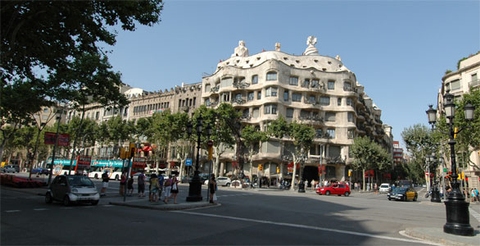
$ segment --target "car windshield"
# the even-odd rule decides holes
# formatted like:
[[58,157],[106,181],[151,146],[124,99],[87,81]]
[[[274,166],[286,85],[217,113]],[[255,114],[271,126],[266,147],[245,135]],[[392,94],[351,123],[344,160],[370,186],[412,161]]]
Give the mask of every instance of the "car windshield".
[[406,191],[407,188],[405,187],[399,187],[395,188],[393,192],[398,193],[400,193]]
[[80,176],[69,176],[68,178],[69,182],[72,187],[82,187],[86,186],[90,187],[94,187],[94,183],[87,177],[86,176],[82,176],[78,175]]

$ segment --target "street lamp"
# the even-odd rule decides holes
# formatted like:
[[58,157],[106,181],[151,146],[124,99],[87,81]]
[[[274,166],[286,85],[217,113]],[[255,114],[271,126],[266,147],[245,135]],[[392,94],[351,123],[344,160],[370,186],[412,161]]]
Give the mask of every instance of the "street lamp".
[[[448,125],[449,125],[449,138],[451,166],[452,173],[451,178],[453,179],[452,190],[448,196],[447,201],[445,201],[447,221],[443,228],[445,233],[446,233],[464,236],[474,236],[474,231],[469,222],[469,203],[465,202],[465,198],[462,191],[459,188],[456,160],[455,147],[454,149],[456,143],[454,137],[455,133],[453,129],[455,110],[454,95],[450,94],[448,90],[444,97],[444,110]],[[474,108],[470,103],[464,106],[465,114],[465,120],[472,120]],[[430,109],[426,111],[428,116],[429,124],[435,124],[436,120],[436,111],[430,105]]]
[[[201,137],[203,124],[203,119],[200,115],[197,119],[197,125],[196,129],[197,137],[197,150],[195,168],[194,175],[191,180],[189,184],[189,194],[186,199],[187,202],[193,202],[202,201],[201,186],[202,186],[201,181],[199,174],[199,166]],[[187,125],[187,132],[188,136],[191,136],[193,127],[190,121]],[[210,137],[212,129],[209,124],[206,128],[207,139],[211,138]]]
[[52,176],[53,168],[55,157],[56,148],[58,144],[58,141],[59,129],[61,117],[63,113],[63,109],[59,110],[58,109],[56,113],[57,127],[55,137],[55,141],[53,150],[52,159],[50,165],[49,175],[48,182],[47,184],[50,185],[51,180]]

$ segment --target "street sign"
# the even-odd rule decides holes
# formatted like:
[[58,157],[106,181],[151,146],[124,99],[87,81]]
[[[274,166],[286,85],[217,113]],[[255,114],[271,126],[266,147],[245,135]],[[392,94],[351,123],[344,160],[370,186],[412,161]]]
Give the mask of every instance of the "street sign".
[[185,161],[185,166],[192,166],[192,159],[191,158],[187,158]]

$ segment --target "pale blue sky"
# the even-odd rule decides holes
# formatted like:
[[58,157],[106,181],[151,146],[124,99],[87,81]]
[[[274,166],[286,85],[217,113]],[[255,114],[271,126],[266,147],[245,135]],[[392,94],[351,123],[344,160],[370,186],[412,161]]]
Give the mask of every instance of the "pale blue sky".
[[382,120],[393,127],[394,138],[402,142],[401,131],[418,123],[427,125],[426,111],[429,104],[436,104],[436,94],[441,84],[441,79],[447,69],[456,71],[457,61],[480,50],[480,0],[390,1],[386,0],[370,1],[339,0],[335,1],[292,0],[288,1],[203,0],[166,0],[160,23],[152,27],[140,27],[134,32],[119,31],[116,45],[111,48],[110,61],[116,71],[120,71],[124,82],[132,86],[152,91],[169,89],[183,82],[187,84],[201,82],[202,75],[213,73],[219,61],[230,57],[239,40],[244,40],[251,55],[267,50],[274,50],[274,43],[280,42],[282,51],[291,54],[300,54],[305,50],[307,36],[317,36],[317,48],[320,54],[333,57],[340,55],[345,66],[354,72],[367,93],[382,111]]

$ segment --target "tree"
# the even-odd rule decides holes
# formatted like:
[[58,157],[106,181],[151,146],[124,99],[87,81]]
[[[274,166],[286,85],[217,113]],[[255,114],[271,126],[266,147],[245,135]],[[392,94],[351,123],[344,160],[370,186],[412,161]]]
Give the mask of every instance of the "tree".
[[[250,162],[250,166],[251,168],[253,164],[252,162],[253,156],[255,152],[256,147],[260,148],[261,144],[269,139],[267,132],[263,131],[261,131],[259,127],[256,127],[252,125],[247,125],[241,130],[241,134],[245,144],[248,150],[248,159]],[[259,187],[261,187],[261,182],[260,180],[258,181]],[[250,171],[250,175],[252,173],[251,169]]]
[[12,125],[14,131],[21,125],[28,125],[29,115],[40,110],[40,106],[50,106],[56,102],[79,102],[87,98],[105,105],[125,105],[128,101],[118,88],[123,85],[120,78],[120,73],[113,71],[107,57],[108,51],[101,48],[100,44],[114,45],[116,41],[115,31],[111,27],[119,25],[123,30],[134,31],[137,24],[150,26],[159,22],[160,13],[163,8],[163,0],[129,1],[27,1],[2,1],[0,13],[1,23],[0,33],[2,52],[0,52],[0,71],[1,75],[0,90],[0,108],[2,136],[0,151],[0,157],[6,142],[13,132],[4,130],[7,124]]
[[378,144],[373,141],[367,137],[358,137],[354,139],[354,142],[350,148],[350,153],[354,159],[352,166],[355,170],[362,170],[363,182],[363,190],[367,189],[366,188],[365,176],[366,170],[373,169],[384,169],[386,165],[391,165],[392,161],[391,155],[383,148]]
[[426,163],[426,157],[431,155],[433,153],[437,153],[438,145],[438,139],[426,125],[416,124],[412,127],[407,128],[402,131],[401,135],[406,145],[406,150],[411,154],[411,159],[407,162],[407,166],[406,170],[408,173],[409,177],[412,181],[423,180],[424,178],[424,173],[427,167],[425,161]]
[[[292,122],[289,127],[291,130],[290,136],[293,140],[294,145],[295,147],[294,163],[295,164],[293,172],[293,178],[295,177],[296,165],[300,164],[299,183],[303,182],[304,157],[306,158],[314,139],[315,135],[315,131],[313,127],[295,122]],[[292,191],[294,185],[292,185]],[[299,186],[300,189],[300,183]]]

